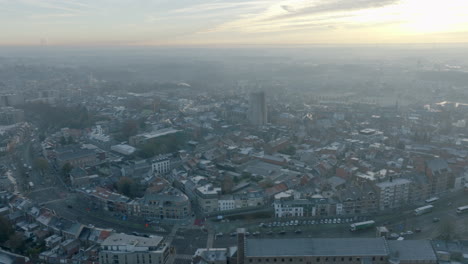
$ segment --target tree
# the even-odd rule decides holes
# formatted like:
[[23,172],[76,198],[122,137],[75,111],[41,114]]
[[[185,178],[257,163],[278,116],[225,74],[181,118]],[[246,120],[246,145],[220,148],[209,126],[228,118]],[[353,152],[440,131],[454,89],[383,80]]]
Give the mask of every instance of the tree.
[[0,243],[2,243],[6,242],[9,238],[14,232],[14,231],[10,223],[2,216],[0,216]]
[[125,120],[123,124],[121,130],[122,137],[124,137],[127,141],[128,139],[128,138],[137,134],[139,125],[138,124],[135,120]]
[[9,244],[11,249],[16,252],[21,252],[25,245],[25,242],[23,237],[21,233],[17,232],[14,233],[14,234],[10,236],[9,240]]
[[61,170],[62,176],[64,177],[68,177],[69,175],[69,174],[73,168],[73,166],[69,163],[65,163],[67,164],[64,164]]
[[34,160],[34,164],[35,168],[36,168],[41,171],[42,175],[49,167],[49,164],[47,160],[43,158],[37,158]]
[[131,198],[133,198],[139,195],[140,193],[140,185],[132,179],[128,177],[121,177],[117,183],[116,184],[116,188],[118,192],[122,194]]
[[223,194],[227,194],[231,193],[234,186],[234,183],[232,177],[228,175],[225,175],[222,184],[222,190]]
[[132,183],[133,185],[133,180],[127,177],[124,177],[120,178],[117,184],[117,190],[121,193],[127,196],[130,196],[131,188]]

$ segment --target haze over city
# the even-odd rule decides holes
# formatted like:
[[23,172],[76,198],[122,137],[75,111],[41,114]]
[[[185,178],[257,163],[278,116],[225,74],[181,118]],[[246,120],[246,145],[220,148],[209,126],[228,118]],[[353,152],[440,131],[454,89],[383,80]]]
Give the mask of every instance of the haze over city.
[[356,1],[342,0],[248,0],[221,0],[217,1],[191,0],[166,1],[124,0],[103,1],[77,0],[66,1],[56,0],[1,0],[0,5],[0,22],[3,26],[0,45],[205,45],[234,44],[295,44],[394,43],[459,43],[468,41],[468,2],[453,0],[448,1],[436,0],[360,0]]
[[468,264],[468,1],[460,0],[61,0],[0,0],[0,264],[255,264]]

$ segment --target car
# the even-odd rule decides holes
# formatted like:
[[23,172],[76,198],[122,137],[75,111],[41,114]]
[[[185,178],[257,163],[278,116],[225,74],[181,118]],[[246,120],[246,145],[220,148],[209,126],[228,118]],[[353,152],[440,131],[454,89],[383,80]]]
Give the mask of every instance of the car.
[[254,232],[253,233],[254,236],[259,236],[261,233],[258,231]]
[[245,236],[248,236],[246,237],[250,236],[250,232],[245,232]]
[[338,225],[339,224],[340,224],[342,220],[339,218],[337,220]]
[[287,222],[286,221],[285,226],[289,226],[290,224],[291,223]]
[[232,237],[237,236],[237,232],[234,232],[230,233],[230,236]]
[[337,223],[337,219],[333,219],[332,223],[333,221],[333,224],[335,224]]
[[74,207],[71,205],[67,205],[67,208],[72,209]]
[[434,222],[435,223],[440,221],[440,219],[436,217],[435,216],[432,220],[432,222]]
[[294,233],[299,234],[303,232],[299,229],[294,231],[296,232]]
[[297,226],[299,223],[298,219],[297,221],[296,219],[294,222],[294,226],[295,224]]
[[260,223],[259,226],[260,227],[265,227],[265,224],[264,223]]
[[410,235],[414,234],[413,231],[409,230],[407,232],[406,230],[406,235]]
[[268,231],[267,234],[268,235],[273,235],[273,232],[272,231]]
[[287,232],[285,230],[281,230],[279,233],[281,235],[283,235]]
[[321,219],[320,222],[320,224],[324,224],[324,219]]
[[422,231],[422,229],[421,228],[417,228],[413,231],[417,233],[423,232]]
[[224,234],[221,232],[220,232],[215,235],[218,237],[222,237]]

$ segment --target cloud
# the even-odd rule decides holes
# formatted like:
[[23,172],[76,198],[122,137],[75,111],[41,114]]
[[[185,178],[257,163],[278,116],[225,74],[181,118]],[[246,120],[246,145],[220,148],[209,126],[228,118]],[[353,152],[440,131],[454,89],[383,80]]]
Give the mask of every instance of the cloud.
[[[239,18],[210,29],[204,32],[243,32],[247,33],[264,32],[273,32],[293,30],[300,28],[304,30],[308,28],[312,29],[325,27],[332,28],[336,28],[345,25],[352,24],[351,20],[357,16],[361,11],[378,9],[398,4],[401,0],[316,0],[314,1],[285,0],[264,6],[261,12],[253,13],[249,13]],[[358,25],[363,26],[365,23],[360,22]]]
[[327,0],[323,0],[319,2],[313,2],[309,1],[305,3],[300,4],[298,9],[293,5],[283,5],[281,6],[283,10],[287,11],[287,13],[281,14],[267,18],[270,20],[292,18],[302,16],[306,16],[327,13],[333,13],[347,11],[360,10],[365,9],[378,8],[399,3],[401,0]]
[[236,2],[216,2],[204,4],[196,5],[190,7],[173,10],[171,13],[185,13],[183,14],[192,13],[201,13],[217,11],[226,9],[230,9],[230,11],[235,12],[240,8],[256,9],[265,7],[267,5],[272,3],[272,1],[267,1],[258,1]]

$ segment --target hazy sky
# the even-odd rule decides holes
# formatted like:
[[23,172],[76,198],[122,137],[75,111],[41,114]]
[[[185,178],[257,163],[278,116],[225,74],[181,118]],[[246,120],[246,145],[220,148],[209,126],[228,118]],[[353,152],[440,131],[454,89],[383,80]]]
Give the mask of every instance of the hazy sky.
[[54,45],[157,45],[176,44],[180,45],[207,44],[276,44],[341,43],[423,43],[468,42],[468,0],[261,0],[0,0],[0,45],[37,45],[41,44]]

